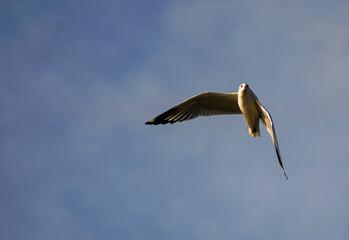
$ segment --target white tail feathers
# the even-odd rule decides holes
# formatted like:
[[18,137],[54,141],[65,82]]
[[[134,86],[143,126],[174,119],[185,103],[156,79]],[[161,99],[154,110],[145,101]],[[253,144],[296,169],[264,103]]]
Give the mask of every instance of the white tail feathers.
[[257,127],[259,128],[252,128],[254,129],[247,127],[247,129],[249,134],[253,137],[257,137],[261,136],[259,126]]

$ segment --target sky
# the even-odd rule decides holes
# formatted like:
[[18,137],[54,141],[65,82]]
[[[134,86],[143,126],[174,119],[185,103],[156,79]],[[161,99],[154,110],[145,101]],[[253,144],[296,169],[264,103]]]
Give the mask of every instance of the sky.
[[[162,239],[347,239],[349,220],[348,132],[349,72],[349,1],[181,1],[135,1],[5,1],[0,8],[0,211],[0,239],[85,239],[151,240]],[[240,83],[247,83],[273,117],[288,182],[281,172],[271,139],[263,126],[261,138],[249,137],[242,115],[204,117],[178,124],[146,127],[145,122],[193,95],[206,91],[223,92],[236,92]]]

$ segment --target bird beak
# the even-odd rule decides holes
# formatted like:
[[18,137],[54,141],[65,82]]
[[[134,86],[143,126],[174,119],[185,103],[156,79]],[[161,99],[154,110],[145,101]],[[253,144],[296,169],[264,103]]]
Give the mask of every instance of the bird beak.
[[247,86],[247,85],[245,83],[244,88],[245,90]]

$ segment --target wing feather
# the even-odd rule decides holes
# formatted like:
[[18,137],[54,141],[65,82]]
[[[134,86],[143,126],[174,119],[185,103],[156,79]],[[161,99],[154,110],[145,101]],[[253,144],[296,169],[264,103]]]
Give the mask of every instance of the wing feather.
[[276,152],[281,169],[287,179],[289,179],[288,178],[285,172],[282,161],[277,138],[276,133],[271,115],[269,113],[258,100],[256,97],[256,102],[261,114],[261,119],[263,124],[266,128],[272,139],[273,143],[275,147]]
[[165,112],[154,118],[144,124],[153,125],[172,123],[185,121],[190,120],[196,118],[200,116],[206,116],[228,114],[241,114],[241,111],[238,105],[238,93],[224,93],[204,92],[188,99],[179,104]]

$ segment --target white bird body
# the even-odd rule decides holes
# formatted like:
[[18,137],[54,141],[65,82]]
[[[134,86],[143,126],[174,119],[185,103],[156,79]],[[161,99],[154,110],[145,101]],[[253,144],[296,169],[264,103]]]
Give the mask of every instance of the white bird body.
[[223,93],[205,92],[194,96],[186,100],[165,112],[145,123],[148,125],[154,125],[180,122],[190,120],[200,116],[206,116],[226,114],[242,114],[247,125],[247,129],[249,134],[254,137],[260,136],[259,120],[261,120],[269,133],[273,141],[279,162],[281,168],[286,178],[288,179],[283,166],[275,130],[271,116],[268,112],[260,103],[256,96],[247,84],[240,84],[238,92],[232,93]]
[[254,137],[260,136],[259,122],[261,117],[261,115],[256,103],[256,97],[246,84],[244,86],[243,84],[239,87],[238,96],[238,104],[242,112],[244,118],[247,125],[247,129],[249,134]]

